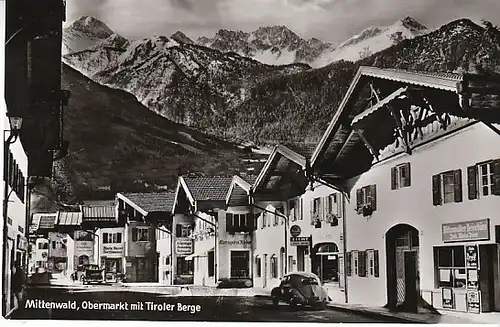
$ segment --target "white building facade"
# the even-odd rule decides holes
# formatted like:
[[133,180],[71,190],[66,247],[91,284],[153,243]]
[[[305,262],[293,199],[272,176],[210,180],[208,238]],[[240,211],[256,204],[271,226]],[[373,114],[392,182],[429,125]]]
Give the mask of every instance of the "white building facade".
[[[376,208],[372,213],[365,216],[357,211],[357,201],[351,201],[347,211],[347,246],[350,253],[349,302],[378,306],[382,306],[389,302],[392,295],[399,302],[405,301],[404,286],[410,279],[415,281],[423,298],[435,307],[463,311],[474,311],[480,308],[484,311],[500,310],[500,252],[498,246],[500,219],[500,192],[497,188],[500,171],[500,136],[481,123],[476,123],[414,149],[412,155],[402,153],[373,165],[369,171],[351,180],[352,185],[351,198],[356,200],[359,190],[371,186],[375,192],[367,195]],[[405,275],[404,265],[417,265],[418,276]],[[360,231],[365,231],[363,237],[357,237]],[[366,288],[374,291],[366,293]]]

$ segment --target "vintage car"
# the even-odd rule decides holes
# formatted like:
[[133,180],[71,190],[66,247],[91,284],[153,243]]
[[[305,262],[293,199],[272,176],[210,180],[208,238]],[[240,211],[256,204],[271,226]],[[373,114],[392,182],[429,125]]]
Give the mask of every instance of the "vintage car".
[[98,283],[100,283],[99,284],[104,282],[104,269],[99,268],[99,266],[95,264],[86,264],[88,265],[83,265],[83,273],[80,278],[83,284]]
[[305,306],[309,306],[324,309],[329,299],[326,289],[322,285],[318,276],[312,273],[304,272],[293,272],[284,276],[279,286],[272,289],[271,294],[273,304],[277,305],[281,302],[285,302],[289,304],[293,307],[297,307],[298,305]]

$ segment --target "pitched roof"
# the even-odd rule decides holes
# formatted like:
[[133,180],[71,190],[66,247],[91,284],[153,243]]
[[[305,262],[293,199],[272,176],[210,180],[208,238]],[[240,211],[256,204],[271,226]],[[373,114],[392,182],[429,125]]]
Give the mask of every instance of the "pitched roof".
[[67,226],[69,225],[73,226],[77,226],[81,224],[82,222],[82,212],[59,212],[59,218],[58,225],[63,225]]
[[241,178],[249,184],[252,185],[254,184],[257,178],[257,175],[239,175],[240,179]]
[[220,201],[225,201],[225,200],[233,178],[231,177],[208,177],[186,178],[182,177],[190,193],[195,201],[203,201],[207,200]]
[[316,148],[317,145],[316,141],[315,143],[305,142],[296,142],[292,143],[280,143],[296,153],[301,155],[307,159],[310,159]]
[[57,223],[58,213],[45,213],[43,214],[39,214],[40,216],[38,226],[37,230],[38,229],[53,229]]
[[147,213],[154,212],[171,212],[173,208],[175,197],[175,193],[171,192],[159,192],[157,193],[122,193],[120,197],[125,199],[129,201],[137,206]]

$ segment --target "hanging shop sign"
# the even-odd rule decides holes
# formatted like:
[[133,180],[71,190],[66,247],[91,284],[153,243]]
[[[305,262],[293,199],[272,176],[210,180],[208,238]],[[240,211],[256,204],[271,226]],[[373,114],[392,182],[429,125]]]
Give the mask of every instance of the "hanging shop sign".
[[480,295],[478,291],[468,291],[467,294],[467,311],[470,313],[475,313],[479,314],[480,312]]
[[309,237],[290,237],[290,245],[293,246],[310,246],[311,242],[311,238]]
[[18,235],[17,246],[18,249],[23,251],[27,251],[28,249],[28,241],[26,237]]
[[293,237],[297,237],[301,234],[301,230],[300,226],[296,225],[294,225],[290,227],[290,235]]
[[466,267],[469,268],[478,268],[478,249],[476,245],[467,245],[465,249],[466,261]]
[[176,254],[181,255],[189,255],[193,253],[193,241],[189,238],[177,238],[175,242],[175,248]]
[[452,309],[454,306],[453,296],[453,292],[451,288],[442,288],[442,307]]
[[471,241],[484,240],[489,240],[490,238],[489,218],[486,219],[454,223],[450,223],[442,224],[442,238],[443,242]]

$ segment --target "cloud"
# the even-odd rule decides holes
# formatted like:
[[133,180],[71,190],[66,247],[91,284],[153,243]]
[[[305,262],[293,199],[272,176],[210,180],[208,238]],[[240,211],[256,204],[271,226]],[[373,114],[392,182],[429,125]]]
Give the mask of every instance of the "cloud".
[[179,30],[194,38],[204,35],[211,35],[220,28],[245,30],[249,31],[265,25],[285,25],[303,37],[317,37],[327,40],[340,42],[370,26],[386,26],[406,16],[412,16],[425,25],[436,27],[458,18],[469,17],[476,20],[487,19],[499,24],[500,1],[496,0],[473,1],[469,0],[424,0],[412,1],[390,0],[148,0],[144,1],[130,0],[68,0],[68,16],[71,21],[82,15],[90,15],[102,20],[118,33],[130,38],[143,38],[154,34],[167,35]]

